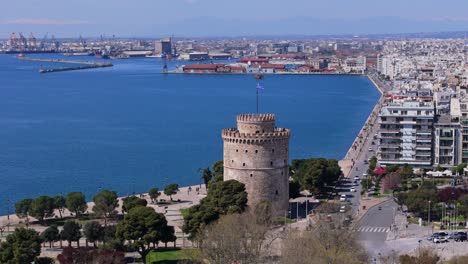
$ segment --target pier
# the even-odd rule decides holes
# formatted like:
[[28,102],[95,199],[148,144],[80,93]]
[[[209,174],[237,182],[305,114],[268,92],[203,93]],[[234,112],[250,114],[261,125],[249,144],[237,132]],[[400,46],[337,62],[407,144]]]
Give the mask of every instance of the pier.
[[54,63],[75,64],[80,65],[82,66],[64,67],[48,69],[41,69],[40,68],[39,73],[48,73],[65,71],[80,70],[90,69],[97,68],[111,67],[114,65],[111,63],[102,63],[96,62],[82,61],[78,61],[59,59],[36,58],[28,57],[18,57],[18,59],[32,61],[47,62]]

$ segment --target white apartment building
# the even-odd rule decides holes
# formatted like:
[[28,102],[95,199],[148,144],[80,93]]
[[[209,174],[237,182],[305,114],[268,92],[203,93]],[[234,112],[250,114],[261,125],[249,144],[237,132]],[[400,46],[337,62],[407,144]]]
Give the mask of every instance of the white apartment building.
[[432,145],[433,143],[432,132],[435,113],[434,105],[432,101],[427,102],[422,99],[409,98],[389,100],[382,108],[379,117],[380,132],[379,137],[380,144],[377,156],[379,163],[385,165],[398,164],[400,165],[407,164],[420,167],[428,167],[432,165]]

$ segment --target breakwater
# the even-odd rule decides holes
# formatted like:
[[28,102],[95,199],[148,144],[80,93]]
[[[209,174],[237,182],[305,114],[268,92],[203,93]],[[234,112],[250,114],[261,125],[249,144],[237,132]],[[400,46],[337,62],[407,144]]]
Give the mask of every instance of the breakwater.
[[84,61],[77,61],[61,59],[36,58],[28,57],[23,57],[18,57],[18,59],[30,61],[46,62],[53,63],[58,63],[69,64],[80,65],[82,66],[64,67],[45,69],[40,68],[39,73],[47,73],[67,71],[80,70],[108,67],[112,67],[114,65],[111,63],[104,63]]

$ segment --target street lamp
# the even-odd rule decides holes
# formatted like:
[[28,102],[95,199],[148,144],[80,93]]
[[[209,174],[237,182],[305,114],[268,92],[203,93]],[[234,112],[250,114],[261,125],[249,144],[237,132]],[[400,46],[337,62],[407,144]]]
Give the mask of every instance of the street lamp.
[[429,210],[428,211],[428,225],[431,225],[432,227],[430,217],[431,204],[431,200],[429,200],[428,203]]

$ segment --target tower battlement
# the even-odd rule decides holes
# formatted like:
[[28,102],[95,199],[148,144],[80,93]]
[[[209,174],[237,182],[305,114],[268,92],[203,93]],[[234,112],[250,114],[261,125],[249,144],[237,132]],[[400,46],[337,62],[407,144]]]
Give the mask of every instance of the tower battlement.
[[290,136],[290,129],[282,128],[275,128],[272,132],[256,133],[240,133],[237,128],[222,129],[222,136],[223,140],[230,141],[230,142],[234,141],[240,143],[255,144],[262,143],[268,141],[272,141],[289,140]]
[[263,113],[261,114],[239,114],[237,117],[237,121],[240,122],[254,122],[275,121],[275,114]]

